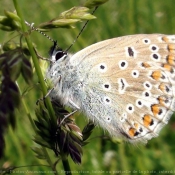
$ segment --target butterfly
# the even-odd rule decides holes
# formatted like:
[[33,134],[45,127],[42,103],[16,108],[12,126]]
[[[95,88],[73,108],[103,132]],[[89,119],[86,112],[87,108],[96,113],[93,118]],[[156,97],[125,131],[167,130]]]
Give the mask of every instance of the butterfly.
[[163,126],[167,124],[175,109],[175,35],[153,34],[137,34],[105,40],[89,46],[71,56],[65,52],[59,49],[53,49],[51,57],[51,63],[47,71],[46,77],[51,80],[54,88],[49,95],[52,101],[59,100],[61,104],[71,107],[72,109],[81,111],[90,119],[109,132],[113,136],[123,139],[132,143],[145,143],[152,138],[158,136]]

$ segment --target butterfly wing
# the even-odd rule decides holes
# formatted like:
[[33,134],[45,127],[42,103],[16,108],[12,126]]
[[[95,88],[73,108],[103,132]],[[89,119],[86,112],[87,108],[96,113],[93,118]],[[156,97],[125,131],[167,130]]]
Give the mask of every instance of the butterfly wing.
[[145,142],[153,137],[158,136],[160,130],[168,121],[175,109],[174,94],[175,96],[175,36],[170,36],[159,34],[154,34],[148,35],[141,34],[139,35],[135,35],[127,36],[106,40],[92,45],[82,50],[71,57],[70,61],[72,65],[76,67],[78,76],[82,83],[83,87],[78,96],[81,102],[81,108],[90,118],[98,123],[110,133],[115,136],[119,136],[131,142]]

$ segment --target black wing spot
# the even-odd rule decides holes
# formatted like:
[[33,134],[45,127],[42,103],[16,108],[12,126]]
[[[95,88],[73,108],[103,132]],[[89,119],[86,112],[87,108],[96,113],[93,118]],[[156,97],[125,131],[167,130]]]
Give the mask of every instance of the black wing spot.
[[122,91],[124,89],[125,85],[123,81],[123,79],[121,79],[122,87]]
[[134,52],[131,47],[128,47],[128,50],[129,56],[133,57],[134,56]]

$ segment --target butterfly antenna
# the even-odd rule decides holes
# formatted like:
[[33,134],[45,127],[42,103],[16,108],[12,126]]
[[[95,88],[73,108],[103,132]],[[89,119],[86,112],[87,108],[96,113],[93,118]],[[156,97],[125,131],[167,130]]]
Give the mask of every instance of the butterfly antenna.
[[34,24],[35,23],[31,23],[31,24],[26,21],[25,20],[25,24],[29,26],[30,28],[31,26],[31,29],[36,31],[43,35],[47,38],[54,43],[54,46],[57,45],[57,41],[54,40],[49,36],[43,32],[39,30],[33,26]]
[[[66,50],[65,52],[68,52],[70,49],[72,47],[79,37],[84,30],[87,25],[89,21],[88,19],[86,22],[77,36],[72,43]],[[98,7],[99,6],[95,7],[95,8],[92,13],[93,14],[94,14]]]

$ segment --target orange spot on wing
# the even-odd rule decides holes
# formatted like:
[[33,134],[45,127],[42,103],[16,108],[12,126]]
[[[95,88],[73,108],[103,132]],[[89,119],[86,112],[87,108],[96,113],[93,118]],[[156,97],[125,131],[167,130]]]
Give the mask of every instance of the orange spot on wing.
[[145,62],[141,64],[143,65],[142,66],[146,68],[152,67],[147,63]]
[[169,42],[169,41],[168,37],[164,36],[163,38],[162,36],[162,40],[165,42]]
[[160,97],[162,96],[158,97],[159,103],[160,105],[164,105],[164,101],[165,101],[164,97]]
[[160,79],[162,74],[161,75],[161,71],[154,71],[151,76],[152,76],[153,79],[158,80]]
[[165,85],[166,84],[162,83],[159,85],[159,89],[162,91],[166,90],[165,89]]
[[151,125],[152,121],[152,120],[150,115],[144,115],[143,120],[144,126],[146,126],[147,127]]
[[139,125],[138,123],[134,123],[135,128],[138,129]]
[[168,55],[167,58],[167,62],[172,65],[175,65],[175,60],[174,56],[170,55]]
[[169,71],[171,71],[172,67],[168,64],[164,64],[163,67]]
[[130,128],[129,130],[129,134],[131,137],[135,136],[136,129],[134,128]]
[[173,44],[169,44],[168,47],[169,52],[172,52],[170,53],[174,52],[175,48]]
[[156,105],[152,105],[151,107],[152,113],[153,111],[154,116],[158,115],[158,114],[160,110],[159,105],[155,104]]

